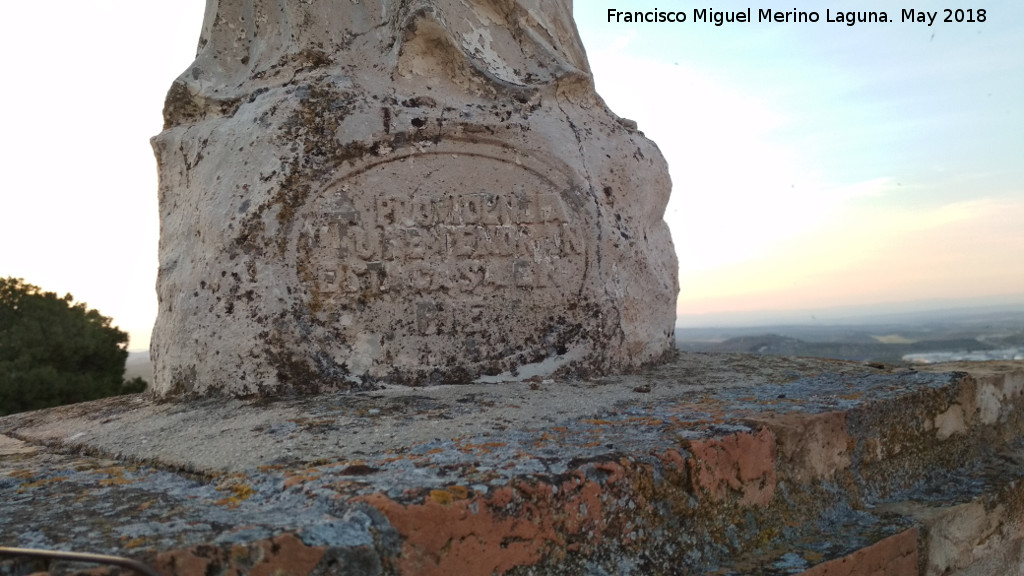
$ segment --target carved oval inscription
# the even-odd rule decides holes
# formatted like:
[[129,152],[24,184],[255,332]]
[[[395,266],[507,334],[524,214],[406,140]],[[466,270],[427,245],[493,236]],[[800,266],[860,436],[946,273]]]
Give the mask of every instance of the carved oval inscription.
[[449,358],[468,357],[480,362],[494,361],[533,348],[540,356],[547,355],[544,333],[557,324],[571,325],[571,318],[551,314],[551,310],[569,309],[567,301],[578,295],[584,280],[587,247],[583,233],[582,199],[569,178],[559,172],[533,169],[511,160],[476,154],[438,153],[412,155],[379,164],[340,179],[326,190],[305,216],[298,241],[300,274],[321,317],[327,315],[352,338],[358,333],[379,334],[385,346],[379,361],[421,367],[444,365]]

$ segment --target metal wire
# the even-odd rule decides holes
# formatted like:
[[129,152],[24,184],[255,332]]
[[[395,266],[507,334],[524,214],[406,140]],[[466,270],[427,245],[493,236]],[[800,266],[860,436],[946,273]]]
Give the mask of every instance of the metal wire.
[[162,576],[159,572],[137,561],[120,557],[96,554],[16,548],[0,547],[0,556],[13,556],[52,560],[60,560],[91,563],[115,566],[129,569],[146,576]]

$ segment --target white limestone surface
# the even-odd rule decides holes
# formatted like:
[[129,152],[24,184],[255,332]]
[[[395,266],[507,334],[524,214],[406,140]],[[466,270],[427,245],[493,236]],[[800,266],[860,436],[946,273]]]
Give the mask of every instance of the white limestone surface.
[[665,161],[655,145],[608,109],[596,93],[568,0],[420,0],[399,2],[384,0],[209,0],[196,61],[172,84],[165,107],[165,130],[153,139],[160,172],[160,307],[151,349],[155,370],[153,389],[159,396],[258,395],[372,387],[381,382],[414,385],[469,382],[495,376],[515,378],[523,366],[538,374],[611,374],[658,360],[672,347],[678,281],[675,252],[663,217],[671,186]]

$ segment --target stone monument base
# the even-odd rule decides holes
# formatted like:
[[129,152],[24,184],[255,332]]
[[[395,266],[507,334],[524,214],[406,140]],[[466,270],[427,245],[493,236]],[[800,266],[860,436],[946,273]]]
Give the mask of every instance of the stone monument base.
[[679,269],[665,214],[671,188],[668,166],[659,149],[632,122],[613,113],[598,94],[573,20],[571,0],[468,2],[458,0],[278,2],[273,6],[251,0],[209,0],[197,59],[173,83],[164,107],[165,129],[152,140],[159,168],[161,232],[157,289],[159,308],[150,349],[155,369],[151,392],[167,398],[267,396],[372,389],[379,383],[419,386],[572,375],[587,376],[627,372],[660,360],[672,348]]
[[[958,364],[915,370],[824,360],[721,355],[681,355],[674,361],[639,375],[580,380],[408,388],[267,403],[201,401],[183,406],[130,396],[0,418],[0,540],[4,545],[112,554],[141,559],[167,576],[205,574],[387,575],[774,574],[832,575],[1012,574],[1024,563],[1024,448],[1024,363]],[[53,574],[107,574],[88,565],[35,567]],[[0,561],[0,574],[30,572],[25,561]]]

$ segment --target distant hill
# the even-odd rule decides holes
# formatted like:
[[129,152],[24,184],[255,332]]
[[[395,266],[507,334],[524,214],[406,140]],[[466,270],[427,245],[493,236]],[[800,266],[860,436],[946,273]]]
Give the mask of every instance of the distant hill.
[[726,327],[737,329],[747,327],[798,326],[803,328],[849,326],[856,327],[885,325],[916,326],[932,323],[1004,323],[1008,321],[1024,326],[1024,293],[1012,296],[965,300],[906,302],[883,305],[838,307],[818,310],[768,310],[741,312],[696,314],[682,314],[677,317],[677,325],[687,328]]
[[[695,352],[745,353],[784,356],[803,356],[890,363],[902,363],[905,355],[931,353],[997,351],[1009,348],[1024,349],[1024,311],[977,309],[888,316],[878,322],[848,323],[833,325],[821,324],[677,328],[675,332],[678,349]],[[130,352],[126,364],[126,379],[140,377],[151,383],[153,378],[153,370],[148,351]]]
[[682,328],[676,330],[677,347],[683,350],[699,352],[729,352],[789,356],[805,356],[891,363],[902,363],[904,356],[952,352],[967,354],[974,353],[977,358],[998,357],[1005,350],[1024,349],[1024,313],[1003,312],[996,314],[986,311],[974,314],[964,313],[945,316],[933,314],[926,318],[857,325],[812,325]]
[[153,368],[148,351],[142,351],[138,352],[129,352],[125,367],[125,379],[129,380],[135,377],[140,377],[148,383],[152,383],[153,379]]
[[924,340],[910,343],[824,342],[809,342],[777,334],[765,334],[754,336],[741,336],[714,343],[702,342],[677,342],[677,347],[683,350],[722,353],[729,352],[784,356],[800,356],[830,358],[865,362],[870,361],[897,364],[903,362],[903,357],[909,354],[961,350],[969,352],[996,350],[996,346],[974,339]]

